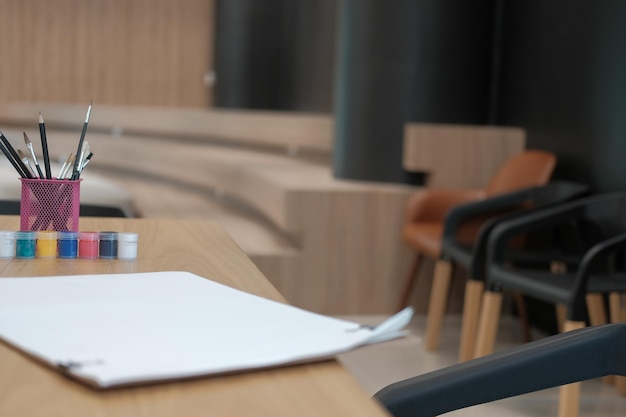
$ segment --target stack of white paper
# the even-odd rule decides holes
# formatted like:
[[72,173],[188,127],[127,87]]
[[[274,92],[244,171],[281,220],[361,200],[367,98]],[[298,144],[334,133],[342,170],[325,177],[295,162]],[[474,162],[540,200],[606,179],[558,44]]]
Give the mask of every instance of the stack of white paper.
[[20,278],[0,278],[0,338],[78,379],[100,388],[246,370],[325,358],[365,344],[379,342],[404,335],[403,329],[411,318],[412,310],[407,308],[376,328],[372,329],[353,322],[327,317],[236,290],[190,273],[174,271],[166,272],[130,274]]

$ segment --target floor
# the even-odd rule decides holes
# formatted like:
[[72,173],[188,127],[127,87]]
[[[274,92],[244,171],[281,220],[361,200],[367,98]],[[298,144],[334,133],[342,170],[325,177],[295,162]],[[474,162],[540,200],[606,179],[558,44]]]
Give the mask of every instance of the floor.
[[[408,327],[410,334],[404,338],[380,344],[365,347],[340,355],[339,360],[355,377],[369,393],[373,394],[386,385],[413,376],[456,363],[458,351],[458,338],[460,326],[460,317],[447,317],[439,351],[432,352],[425,351],[421,339],[425,326],[425,317],[416,315]],[[558,390],[555,388],[451,412],[446,416],[465,417],[494,417],[557,416]],[[591,380],[583,383],[581,393],[580,417],[614,417],[626,415],[626,397],[619,396],[611,385],[599,380]],[[519,327],[514,318],[503,318],[498,334],[497,351],[520,344]],[[351,316],[342,318],[374,326],[386,318],[382,316]],[[545,337],[540,334],[534,334],[534,338]]]

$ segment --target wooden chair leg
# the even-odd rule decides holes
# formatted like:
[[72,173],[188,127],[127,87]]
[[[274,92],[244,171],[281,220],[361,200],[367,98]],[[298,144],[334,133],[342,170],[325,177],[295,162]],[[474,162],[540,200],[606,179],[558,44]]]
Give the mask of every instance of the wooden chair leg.
[[[580,396],[581,382],[569,384],[560,387],[559,396],[559,400],[558,417],[578,417],[580,405]],[[577,322],[565,320],[563,328],[564,332],[586,327],[584,322]]]
[[459,361],[463,362],[474,358],[474,349],[476,342],[476,334],[480,312],[480,306],[484,289],[484,282],[480,280],[468,279],[466,283],[462,319],[461,337],[459,355]]
[[474,354],[474,358],[481,357],[493,353],[499,320],[502,300],[502,294],[498,292],[486,291],[483,296],[481,311]]
[[564,331],[564,326],[566,319],[567,312],[567,308],[566,306],[561,304],[557,304],[555,307],[557,322],[558,329],[559,333]]
[[421,261],[422,255],[418,252],[416,252],[413,262],[406,280],[405,286],[398,308],[398,312],[408,306],[412,291],[417,280],[417,272],[419,268]]
[[[620,293],[611,293],[609,296],[609,304],[610,310],[611,322],[615,323],[620,322],[626,322],[626,294]],[[622,396],[626,396],[626,377],[622,376],[614,376],[614,381],[617,392]]]
[[453,268],[451,262],[444,260],[438,260],[435,266],[427,316],[425,336],[425,348],[428,350],[436,350],[439,345],[441,329],[443,325],[443,320],[445,313]]
[[613,292],[609,294],[609,302],[611,322],[613,323],[622,322],[626,321],[626,294]]
[[526,305],[526,300],[521,292],[514,292],[513,296],[518,313],[519,317],[522,337],[522,340],[526,343],[530,342],[532,338],[531,336],[530,327]]
[[598,293],[595,293],[586,295],[586,302],[589,316],[590,324],[593,325],[600,325],[608,323],[606,314],[605,309],[604,301],[602,295]]

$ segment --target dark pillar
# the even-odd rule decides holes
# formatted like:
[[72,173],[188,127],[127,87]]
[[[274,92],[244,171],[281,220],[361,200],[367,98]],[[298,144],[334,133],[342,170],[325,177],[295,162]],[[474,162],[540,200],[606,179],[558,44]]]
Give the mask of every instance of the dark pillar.
[[280,93],[286,78],[283,69],[282,45],[284,41],[283,13],[285,0],[229,0],[216,2],[216,19],[217,23],[215,61],[216,70],[215,107],[262,109],[277,109],[283,106],[284,95]]
[[488,115],[489,84],[492,54],[493,0],[472,1],[452,0],[343,0],[339,17],[339,35],[334,113],[335,117],[335,138],[333,160],[334,175],[339,178],[402,183],[415,182],[402,168],[403,129],[407,121],[454,123],[486,123]]
[[217,79],[215,87],[215,107],[322,112],[332,112],[332,85],[334,73],[337,5],[337,0],[221,0],[217,2],[216,14],[217,30],[215,60]]

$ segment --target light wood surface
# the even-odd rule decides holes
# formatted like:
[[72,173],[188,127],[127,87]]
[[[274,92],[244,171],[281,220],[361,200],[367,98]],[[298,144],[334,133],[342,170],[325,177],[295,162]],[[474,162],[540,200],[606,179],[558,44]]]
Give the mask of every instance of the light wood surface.
[[441,330],[443,326],[443,322],[447,305],[451,280],[453,271],[453,266],[451,262],[447,260],[440,259],[436,261],[432,288],[429,301],[426,330],[424,338],[424,342],[426,350],[436,350],[439,346]]
[[[402,245],[400,234],[405,202],[417,188],[403,185],[341,180],[334,178],[328,165],[301,158],[239,147],[209,146],[205,142],[166,139],[152,136],[113,135],[91,132],[87,137],[94,155],[83,177],[86,184],[90,172],[118,179],[122,187],[130,180],[139,191],[134,200],[142,216],[177,217],[190,208],[180,192],[175,195],[164,193],[164,186],[177,191],[192,190],[194,194],[207,196],[223,195],[225,204],[234,201],[245,205],[251,218],[268,225],[267,232],[272,232],[274,244],[269,237],[249,244],[255,233],[240,230],[250,257],[266,276],[293,305],[326,314],[394,314],[402,280],[410,261],[410,251]],[[52,158],[63,160],[69,152],[75,151],[78,133],[48,129],[48,140]],[[196,205],[193,217],[206,219],[214,218],[215,211],[207,209],[195,198],[191,203]],[[3,130],[10,140],[20,137],[20,130]],[[27,132],[37,138],[35,126],[27,128]],[[430,277],[422,283],[429,285]],[[150,206],[159,208],[150,212]]]
[[[96,391],[64,378],[61,374],[38,363],[0,342],[0,415],[9,417],[16,416],[117,416],[284,416],[382,416],[387,414],[336,361],[331,361],[237,374],[106,391]],[[236,288],[278,301],[284,301],[281,296],[220,226],[212,222],[182,220],[81,218],[80,230],[101,230],[132,231],[140,233],[137,261],[101,260],[66,260],[46,259],[24,260],[0,260],[1,276],[28,276],[142,272],[164,270],[186,270]],[[0,229],[15,229],[20,225],[17,216],[0,216]]]
[[91,98],[97,103],[204,107],[212,105],[212,86],[205,83],[205,75],[213,70],[214,28],[214,0],[28,0],[2,0],[0,4],[0,25],[3,34],[0,38],[2,66],[0,70],[0,101],[67,102],[88,103]]
[[427,186],[449,188],[483,188],[501,165],[511,157],[525,149],[525,133],[523,129],[512,127],[436,124],[409,123],[405,125],[403,156],[403,167],[409,171],[422,172],[427,174]]
[[[326,114],[279,111],[212,109],[198,109],[186,107],[124,106],[107,105],[96,101],[89,122],[89,131],[131,135],[146,135],[173,138],[191,138],[212,144],[219,143],[261,148],[266,147],[280,148],[282,152],[297,153],[303,151],[311,151],[329,156],[332,148],[333,132],[333,117]],[[0,105],[0,122],[9,123],[32,124],[39,111],[43,113],[47,128],[61,127],[68,129],[81,130],[88,102],[83,104],[37,103],[13,103]]]
[[474,354],[474,358],[479,358],[493,353],[497,334],[497,329],[501,313],[502,300],[503,296],[502,293],[491,291],[484,292],[481,304],[481,309],[476,339],[476,344]]

